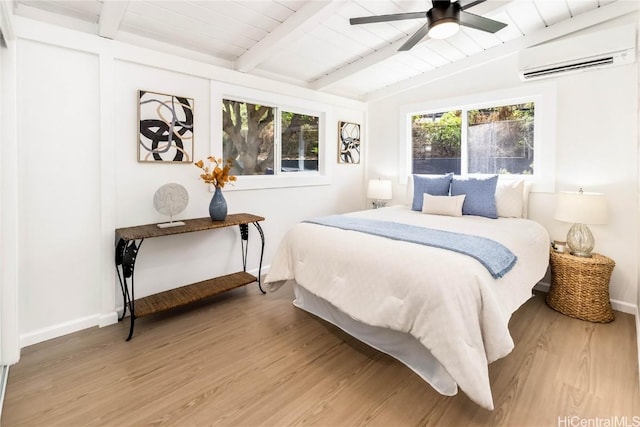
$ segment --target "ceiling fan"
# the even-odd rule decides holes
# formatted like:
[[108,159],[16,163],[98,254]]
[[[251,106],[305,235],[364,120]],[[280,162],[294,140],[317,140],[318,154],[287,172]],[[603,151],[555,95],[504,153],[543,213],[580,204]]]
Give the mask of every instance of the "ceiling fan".
[[464,10],[487,0],[460,0],[453,2],[449,0],[432,0],[432,7],[429,11],[414,12],[351,18],[349,24],[354,25],[412,19],[427,18],[427,22],[414,33],[398,50],[405,51],[410,49],[427,35],[431,38],[438,39],[446,38],[456,33],[461,25],[488,32],[494,33],[507,26],[507,24],[467,12]]

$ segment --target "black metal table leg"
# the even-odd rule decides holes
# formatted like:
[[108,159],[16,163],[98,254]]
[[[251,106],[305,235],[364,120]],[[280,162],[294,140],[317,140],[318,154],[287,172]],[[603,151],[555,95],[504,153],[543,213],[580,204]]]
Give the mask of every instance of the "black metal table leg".
[[[116,249],[115,264],[121,289],[123,296],[123,311],[122,315],[118,320],[123,320],[128,307],[130,314],[130,330],[126,341],[129,341],[133,335],[135,316],[134,299],[135,301],[134,290],[134,271],[137,254],[144,239],[141,239],[137,245],[135,240],[127,241],[121,239],[117,242]],[[129,287],[127,282],[127,278],[131,278],[131,290],[129,293]]]
[[126,241],[120,238],[116,245],[115,258],[115,265],[122,294],[123,298],[123,310],[122,315],[118,317],[118,321],[123,320],[126,314],[128,303],[129,298],[128,289],[126,285],[126,278],[124,278],[124,271],[121,275],[121,270],[123,262],[124,252],[126,248]]
[[[243,271],[247,272],[246,271],[246,266],[248,247],[248,237],[249,233],[248,228],[248,224],[240,224],[241,240],[241,247],[243,263]],[[256,227],[260,235],[261,239],[261,251],[259,267],[257,279],[258,286],[261,293],[266,294],[261,285],[261,270],[263,258],[264,248],[265,243],[264,238],[264,234],[258,222],[251,223]]]
[[267,292],[263,290],[263,289],[261,285],[261,270],[263,259],[265,242],[263,230],[262,229],[258,222],[253,222],[254,227],[255,226],[259,233],[261,238],[261,250],[257,280],[260,291],[264,294]]

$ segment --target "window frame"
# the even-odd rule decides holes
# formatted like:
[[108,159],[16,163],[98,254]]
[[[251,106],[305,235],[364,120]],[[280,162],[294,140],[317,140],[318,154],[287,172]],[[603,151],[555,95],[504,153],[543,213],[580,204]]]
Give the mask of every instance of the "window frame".
[[[225,187],[225,191],[252,190],[256,189],[328,185],[332,182],[329,175],[328,160],[329,145],[327,139],[327,128],[329,121],[329,111],[327,107],[319,103],[295,98],[275,93],[218,82],[211,82],[211,142],[210,151],[213,156],[222,157],[223,149],[222,137],[223,133],[221,118],[222,100],[225,99],[263,105],[275,108],[274,121],[274,175],[238,175],[234,186]],[[316,116],[319,120],[318,131],[318,171],[296,171],[288,172],[282,171],[281,134],[282,130],[281,115],[282,110],[294,113]]]
[[399,107],[399,155],[398,176],[399,184],[406,185],[409,177],[412,173],[412,146],[411,119],[413,115],[458,110],[462,110],[461,147],[461,176],[481,174],[468,174],[468,149],[467,142],[468,110],[534,102],[535,106],[534,127],[534,171],[533,175],[511,174],[499,175],[499,179],[509,180],[520,179],[532,182],[531,191],[540,192],[555,192],[555,144],[556,122],[556,84],[535,84],[522,87],[434,101],[404,105]]

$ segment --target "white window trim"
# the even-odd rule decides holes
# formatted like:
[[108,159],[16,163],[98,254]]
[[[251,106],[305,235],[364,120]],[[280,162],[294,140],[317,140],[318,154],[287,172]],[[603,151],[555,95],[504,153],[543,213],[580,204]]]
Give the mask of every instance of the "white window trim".
[[[555,152],[556,138],[557,96],[555,83],[545,83],[543,84],[531,84],[521,87],[420,103],[402,105],[399,109],[399,128],[398,179],[400,185],[406,185],[411,172],[411,116],[418,113],[439,112],[466,109],[474,109],[499,105],[511,105],[526,102],[535,102],[534,134],[534,175],[501,175],[499,179],[524,179],[532,182],[531,191],[555,193]],[[466,171],[466,165],[462,164],[461,171]],[[462,150],[467,150],[463,145]],[[463,125],[466,123],[463,117]],[[467,161],[463,158],[463,163]]]
[[[331,185],[328,164],[328,154],[327,129],[330,119],[330,114],[326,106],[319,103],[279,94],[215,81],[211,81],[211,144],[210,149],[211,155],[222,157],[223,150],[222,143],[222,136],[221,107],[223,98],[270,106],[282,110],[319,117],[320,123],[318,131],[319,142],[318,171],[294,172],[279,172],[273,175],[239,175],[233,186],[225,187],[225,191],[232,191],[277,188]],[[280,138],[276,137],[274,143],[274,164],[276,168],[280,168]],[[279,136],[281,125],[278,114],[276,114],[274,126],[274,134]],[[220,114],[219,118],[215,120],[216,114]]]

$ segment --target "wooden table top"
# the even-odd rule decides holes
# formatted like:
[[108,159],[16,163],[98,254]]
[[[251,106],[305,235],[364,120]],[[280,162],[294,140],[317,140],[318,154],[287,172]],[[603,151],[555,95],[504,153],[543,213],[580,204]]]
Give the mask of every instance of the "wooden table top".
[[160,228],[157,223],[115,229],[116,242],[121,239],[126,241],[186,233],[226,227],[263,221],[264,217],[246,213],[238,213],[236,214],[230,214],[222,221],[214,221],[209,217],[179,220],[185,223],[185,225],[165,228]]

